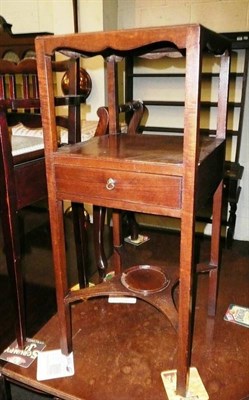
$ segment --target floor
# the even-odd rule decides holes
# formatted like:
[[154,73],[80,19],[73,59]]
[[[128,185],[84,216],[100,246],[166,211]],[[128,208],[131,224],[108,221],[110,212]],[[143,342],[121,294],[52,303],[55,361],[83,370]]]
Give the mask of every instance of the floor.
[[[228,249],[223,246],[217,314],[215,318],[208,318],[206,313],[207,299],[207,275],[203,274],[198,277],[197,286],[197,298],[195,306],[195,316],[192,365],[197,367],[209,396],[210,400],[240,400],[249,399],[249,329],[223,320],[225,313],[230,304],[237,304],[241,306],[249,307],[249,242],[234,241],[232,248]],[[49,227],[46,213],[32,210],[27,210],[22,216],[26,231],[23,256],[23,268],[26,282],[27,316],[28,336],[32,337],[56,311],[53,271]],[[177,262],[178,258],[179,240],[178,234],[170,232],[149,230],[150,240],[138,248],[128,244],[125,245],[125,258],[133,264],[141,262],[153,264],[162,262],[162,256],[166,263]],[[6,273],[3,245],[1,245],[0,258],[0,313],[2,320],[0,327],[0,352],[14,339],[13,316]],[[67,255],[70,266],[69,271],[69,279],[72,286],[77,280],[73,242],[72,226],[70,214],[65,217],[65,224],[67,232]],[[12,400],[42,399],[42,396],[12,386]],[[209,239],[197,238],[197,257],[201,260],[207,259],[209,247]],[[176,347],[172,338],[172,347],[167,348],[167,356],[173,366],[176,355]],[[89,235],[89,255],[90,275],[94,274],[94,265],[92,255],[91,229]],[[109,237],[106,233],[106,249],[110,251]],[[126,400],[132,400],[127,394]]]

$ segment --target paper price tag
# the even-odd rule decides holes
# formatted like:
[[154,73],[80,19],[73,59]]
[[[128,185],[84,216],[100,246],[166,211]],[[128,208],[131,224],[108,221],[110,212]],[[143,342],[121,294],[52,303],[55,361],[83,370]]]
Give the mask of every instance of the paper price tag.
[[121,296],[109,296],[108,299],[108,303],[117,304],[135,304],[137,299],[135,298],[137,297]]
[[74,364],[73,353],[67,356],[63,355],[60,350],[55,350],[47,351],[39,353],[37,361],[37,380],[41,381],[44,380],[52,379],[70,376],[74,375]]
[[207,393],[200,376],[197,369],[193,367],[190,368],[189,386],[186,398],[176,394],[176,389],[177,371],[175,370],[165,371],[161,373],[162,380],[169,400],[208,400],[209,398],[208,393]]

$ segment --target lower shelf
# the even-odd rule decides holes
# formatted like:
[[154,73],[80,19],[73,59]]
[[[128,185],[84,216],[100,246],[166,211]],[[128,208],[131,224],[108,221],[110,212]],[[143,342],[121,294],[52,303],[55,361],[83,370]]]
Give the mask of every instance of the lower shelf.
[[114,275],[112,278],[93,286],[77,290],[71,290],[65,299],[65,304],[73,303],[82,300],[87,300],[91,298],[107,296],[127,297],[136,297],[152,305],[162,312],[169,320],[174,328],[177,329],[178,323],[178,314],[174,303],[173,294],[175,288],[179,280],[179,271],[178,267],[172,268],[165,270],[163,268],[155,266],[135,266],[125,270],[121,275]]

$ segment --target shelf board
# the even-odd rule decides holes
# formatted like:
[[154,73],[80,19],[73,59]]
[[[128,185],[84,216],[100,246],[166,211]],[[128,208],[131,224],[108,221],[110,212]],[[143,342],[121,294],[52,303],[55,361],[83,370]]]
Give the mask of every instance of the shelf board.
[[[145,131],[150,132],[157,132],[168,133],[183,134],[183,128],[179,127],[174,127],[150,126],[140,125],[138,129],[140,133],[141,132]],[[206,135],[215,136],[216,132],[216,131],[212,129],[202,128],[200,130],[201,134]],[[238,131],[228,130],[227,131],[227,136],[230,137],[235,136],[233,137],[238,136]]]
[[[185,78],[185,74],[184,72],[180,73],[173,73],[175,72],[169,73],[141,73],[143,72],[139,73],[128,74],[128,78]],[[202,77],[207,78],[219,77],[219,73],[205,72],[204,71],[201,75]],[[230,72],[230,78],[242,77],[244,76],[243,72]]]
[[[173,101],[165,100],[167,101],[161,100],[143,100],[143,104],[149,106],[165,106],[172,107],[170,106],[184,107],[184,101]],[[201,106],[207,108],[213,107],[217,107],[218,104],[217,101],[201,101]],[[232,108],[241,107],[241,102],[229,102],[228,104],[228,108]]]

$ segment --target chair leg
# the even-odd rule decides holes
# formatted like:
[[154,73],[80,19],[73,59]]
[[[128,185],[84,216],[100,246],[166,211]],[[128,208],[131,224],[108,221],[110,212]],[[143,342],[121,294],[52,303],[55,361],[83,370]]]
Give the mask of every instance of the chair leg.
[[24,289],[21,265],[20,243],[19,238],[18,217],[16,212],[11,212],[9,206],[5,207],[2,207],[2,224],[7,268],[10,280],[12,296],[13,306],[14,306],[16,330],[16,336],[19,347],[24,347],[26,338],[25,304],[24,297]]
[[122,260],[120,252],[123,243],[122,224],[122,212],[119,210],[113,210],[112,216],[113,218],[113,236],[114,256],[115,274],[120,274],[122,270]]
[[122,223],[123,223],[128,226],[129,233],[131,237],[131,240],[136,240],[138,239],[139,231],[139,226],[136,220],[134,212],[127,212],[129,211],[122,213]]
[[80,288],[84,288],[88,285],[87,266],[87,226],[87,222],[84,210],[83,204],[76,203],[72,203],[72,211],[74,231],[75,242],[77,258],[77,264],[79,284]]
[[229,203],[230,206],[228,223],[227,236],[227,248],[230,248],[232,245],[234,234],[236,222],[236,218],[237,204],[232,202]]
[[208,316],[214,316],[216,311],[218,286],[220,258],[220,247],[221,229],[222,207],[223,180],[216,190],[213,199],[213,208],[212,229],[211,244],[210,265],[211,269],[209,273],[209,283],[208,306]]
[[106,208],[93,205],[93,224],[94,244],[96,263],[99,275],[100,282],[101,281],[102,281],[106,274],[107,266],[107,259],[105,254],[104,245],[104,239],[103,237],[105,220],[106,210]]

